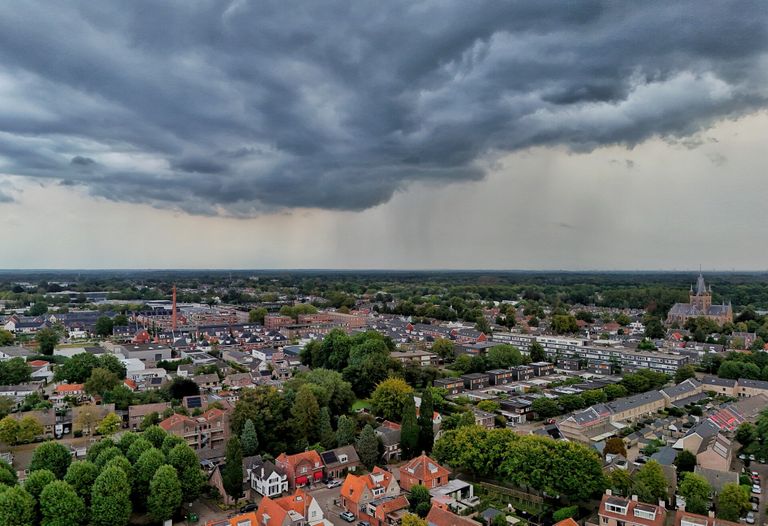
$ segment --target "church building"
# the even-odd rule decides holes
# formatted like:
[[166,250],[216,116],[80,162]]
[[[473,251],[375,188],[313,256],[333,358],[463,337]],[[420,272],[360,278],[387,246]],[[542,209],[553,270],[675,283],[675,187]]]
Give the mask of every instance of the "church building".
[[677,303],[670,310],[667,319],[667,324],[677,323],[682,325],[690,318],[704,317],[712,320],[721,325],[724,323],[733,321],[733,312],[731,303],[718,305],[712,305],[712,291],[711,286],[707,288],[702,274],[700,274],[697,281],[695,293],[692,285],[689,296],[689,303]]

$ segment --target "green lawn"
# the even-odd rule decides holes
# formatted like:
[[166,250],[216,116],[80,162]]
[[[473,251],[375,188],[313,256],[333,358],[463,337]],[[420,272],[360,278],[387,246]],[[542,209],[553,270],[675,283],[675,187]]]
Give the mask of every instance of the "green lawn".
[[355,411],[365,408],[370,409],[371,405],[370,400],[366,399],[357,399],[352,406],[352,410]]

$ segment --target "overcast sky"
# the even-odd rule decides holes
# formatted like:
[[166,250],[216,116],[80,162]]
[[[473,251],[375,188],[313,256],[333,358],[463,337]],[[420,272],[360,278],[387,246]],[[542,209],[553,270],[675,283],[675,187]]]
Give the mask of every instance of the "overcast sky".
[[239,268],[482,268],[575,269],[767,269],[768,5],[764,2],[469,2],[181,1],[157,2],[29,2],[0,5],[0,268],[214,267]]

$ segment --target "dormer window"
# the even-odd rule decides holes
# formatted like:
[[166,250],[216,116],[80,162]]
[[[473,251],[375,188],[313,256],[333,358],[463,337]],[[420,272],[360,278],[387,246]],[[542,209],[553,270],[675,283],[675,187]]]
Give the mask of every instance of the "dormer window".
[[344,463],[348,462],[348,456],[345,454],[341,454],[343,455],[339,455],[339,457],[338,457],[340,462]]
[[655,520],[656,514],[657,513],[645,510],[637,509],[637,507],[634,511],[634,516],[640,518],[648,520]]
[[609,503],[606,503],[605,506],[606,511],[626,515],[628,509],[628,505],[621,505]]

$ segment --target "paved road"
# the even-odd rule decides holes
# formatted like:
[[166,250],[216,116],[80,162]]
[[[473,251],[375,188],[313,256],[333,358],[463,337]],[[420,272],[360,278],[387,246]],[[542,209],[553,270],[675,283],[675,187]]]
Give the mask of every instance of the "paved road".
[[308,491],[318,502],[321,506],[326,518],[336,526],[350,526],[350,524],[341,519],[339,515],[344,509],[334,503],[340,498],[340,487],[329,489],[323,485],[319,485],[315,488]]
[[[761,488],[764,492],[759,496],[760,500],[759,509],[756,520],[756,525],[762,525],[766,524],[766,500],[768,492],[768,465],[751,462],[748,470],[753,471],[757,471],[761,480]],[[750,493],[750,497],[754,495]]]

